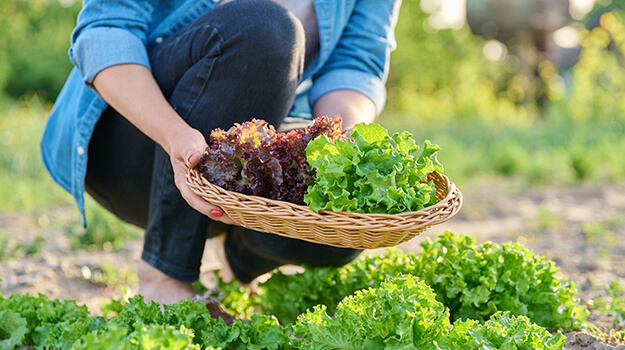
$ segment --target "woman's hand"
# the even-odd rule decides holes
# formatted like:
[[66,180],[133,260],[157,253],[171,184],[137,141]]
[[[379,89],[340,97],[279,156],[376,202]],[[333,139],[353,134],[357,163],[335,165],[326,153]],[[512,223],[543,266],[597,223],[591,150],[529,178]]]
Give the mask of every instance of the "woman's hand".
[[179,132],[172,138],[168,152],[170,156],[174,173],[175,183],[181,194],[191,207],[213,219],[228,224],[234,224],[234,222],[217,206],[211,204],[195,193],[190,189],[186,182],[186,175],[188,170],[195,167],[199,162],[204,151],[208,147],[203,135],[198,130],[188,127]]
[[176,112],[164,97],[157,83],[151,73],[146,67],[136,64],[124,64],[109,67],[103,70],[94,78],[93,85],[102,97],[122,115],[146,135],[164,148],[171,158],[175,179],[175,183],[182,196],[192,208],[215,220],[230,224],[234,222],[218,207],[211,204],[193,192],[186,183],[186,174],[189,169],[196,166],[207,146],[204,136],[197,130],[190,127]]

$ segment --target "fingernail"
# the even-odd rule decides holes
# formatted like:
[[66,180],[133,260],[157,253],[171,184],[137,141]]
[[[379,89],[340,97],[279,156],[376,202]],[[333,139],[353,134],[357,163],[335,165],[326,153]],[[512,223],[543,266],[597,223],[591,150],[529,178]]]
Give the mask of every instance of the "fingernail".
[[192,157],[193,157],[194,153],[192,153],[188,156],[187,160],[187,164],[189,164]]
[[212,216],[216,217],[220,217],[224,214],[221,211],[217,210],[211,210],[210,213]]

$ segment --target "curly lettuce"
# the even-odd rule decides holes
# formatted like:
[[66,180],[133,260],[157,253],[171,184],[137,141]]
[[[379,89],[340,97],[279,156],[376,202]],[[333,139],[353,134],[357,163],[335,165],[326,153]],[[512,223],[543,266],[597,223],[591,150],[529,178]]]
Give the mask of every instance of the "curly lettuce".
[[427,175],[434,171],[443,172],[443,167],[436,157],[436,152],[441,148],[426,140],[422,152],[408,132],[396,133],[390,136],[387,130],[380,125],[360,123],[351,130],[346,139],[331,139],[322,134],[311,141],[306,148],[306,159],[316,173],[314,185],[309,187],[304,197],[305,203],[314,211],[324,210],[369,213],[398,213],[418,210],[437,202],[436,189],[432,182],[427,182]]

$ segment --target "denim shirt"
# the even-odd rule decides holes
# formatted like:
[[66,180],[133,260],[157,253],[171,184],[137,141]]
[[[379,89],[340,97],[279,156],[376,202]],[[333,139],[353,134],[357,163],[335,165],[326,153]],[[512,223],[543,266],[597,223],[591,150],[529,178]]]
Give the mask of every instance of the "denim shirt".
[[[158,44],[181,28],[215,7],[222,0],[187,0],[149,1],[119,0],[113,1],[85,0],[72,35],[69,56],[74,66],[50,113],[41,142],[42,159],[47,170],[55,181],[74,196],[85,225],[84,199],[88,144],[98,119],[108,105],[93,89],[92,82],[97,73],[110,66],[128,63],[140,64],[150,68],[148,49]],[[394,30],[401,0],[313,0],[318,22],[320,46],[319,51],[303,75],[290,116],[311,118],[311,106],[323,95],[333,90],[346,89],[359,91],[371,99],[379,112],[383,109],[386,97],[385,83],[387,76],[390,52],[395,48]]]

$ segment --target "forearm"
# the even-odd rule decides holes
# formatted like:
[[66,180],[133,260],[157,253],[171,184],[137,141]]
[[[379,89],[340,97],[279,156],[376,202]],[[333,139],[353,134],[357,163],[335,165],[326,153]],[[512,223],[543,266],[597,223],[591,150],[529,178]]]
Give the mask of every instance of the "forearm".
[[361,93],[353,90],[336,90],[328,93],[319,98],[313,107],[313,117],[341,115],[344,129],[350,129],[355,125],[361,122],[369,123],[374,122],[377,115],[376,108],[374,104],[368,97]]
[[164,96],[150,71],[145,66],[134,64],[124,64],[109,67],[97,74],[93,82],[95,88],[107,102],[141,131],[157,143],[161,145],[170,156],[174,175],[174,181],[184,199],[189,203],[191,207],[215,220],[230,224],[235,223],[223,213],[220,208],[213,205],[191,191],[186,182],[186,176],[188,169],[196,166],[200,161],[201,157],[207,146],[204,136],[197,130],[188,125],[174,110]]
[[93,82],[94,86],[98,92],[111,106],[145,134],[165,149],[171,155],[171,143],[172,137],[190,128],[170,105],[163,95],[157,83],[148,69],[144,66],[136,64],[123,64],[109,67],[97,74]]

